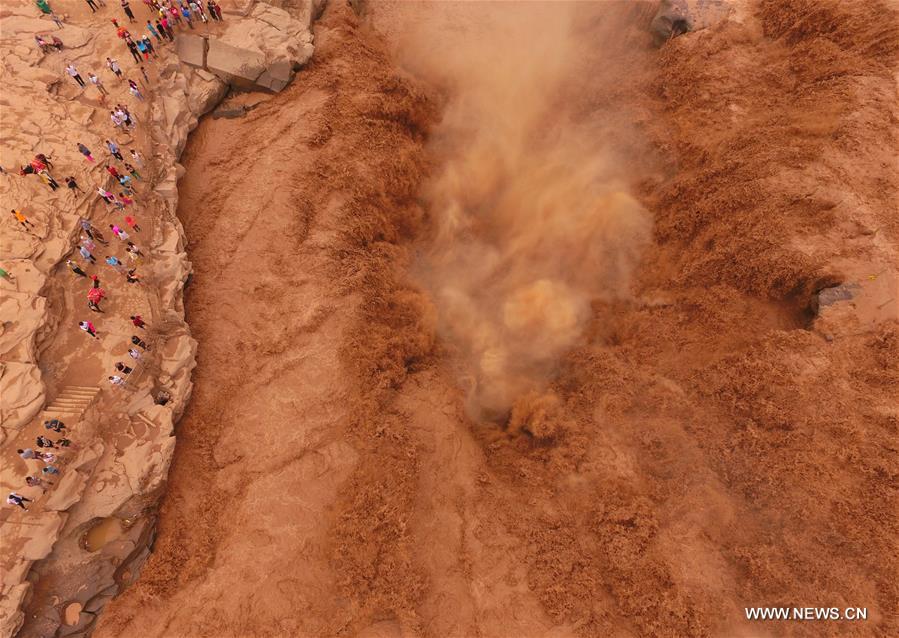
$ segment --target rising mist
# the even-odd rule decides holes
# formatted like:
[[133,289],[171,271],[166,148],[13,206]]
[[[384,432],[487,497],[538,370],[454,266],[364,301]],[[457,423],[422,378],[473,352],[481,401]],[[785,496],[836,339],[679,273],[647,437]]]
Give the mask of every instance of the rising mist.
[[468,391],[468,409],[472,418],[505,418],[518,398],[542,391],[555,373],[561,357],[580,340],[591,314],[590,299],[627,297],[632,273],[650,236],[650,216],[616,178],[616,158],[597,130],[598,113],[586,118],[569,108],[564,91],[574,84],[579,43],[572,30],[574,4],[482,5],[483,23],[446,47],[433,46],[440,39],[418,32],[420,41],[406,52],[410,67],[434,80],[447,97],[444,118],[433,134],[433,149],[440,167],[424,192],[435,231],[416,272],[431,294],[438,311],[440,333],[456,353],[459,382]]

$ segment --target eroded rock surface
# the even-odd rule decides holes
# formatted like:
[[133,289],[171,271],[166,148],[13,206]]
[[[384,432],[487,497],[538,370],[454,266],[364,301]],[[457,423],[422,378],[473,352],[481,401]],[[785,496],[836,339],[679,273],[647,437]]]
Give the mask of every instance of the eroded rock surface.
[[233,86],[246,89],[260,89],[280,91],[292,80],[296,71],[310,59],[313,50],[312,37],[308,25],[294,18],[285,10],[260,2],[252,7],[245,19],[230,22],[222,33],[217,37],[206,35],[184,35],[178,39],[177,48],[179,58],[184,63],[211,73]]
[[[146,80],[109,23],[111,17],[123,22],[120,8],[110,3],[93,15],[84,4],[53,6],[65,25],[59,29],[28,1],[5,3],[0,20],[2,136],[0,198],[6,210],[0,235],[0,266],[12,276],[0,281],[0,438],[2,489],[30,497],[29,511],[5,506],[0,517],[0,636],[83,635],[91,629],[103,604],[137,577],[155,532],[155,507],[164,487],[175,443],[174,426],[190,396],[196,345],[183,318],[182,292],[191,270],[182,227],[176,216],[178,178],[184,173],[177,160],[198,118],[221,102],[232,78],[180,62],[174,45],[156,42],[160,57],[145,62]],[[307,23],[298,22],[281,9],[251,2],[236,6],[225,3],[225,22],[197,26],[216,45],[251,50],[264,61],[250,84],[277,90],[313,52]],[[105,147],[105,139],[116,139],[129,162],[128,150],[135,149],[143,156],[134,204],[126,212],[138,219],[142,230],[131,237],[145,255],[135,264],[143,285],[129,285],[101,259],[111,253],[124,260],[123,246],[106,230],[109,246],[99,244],[94,252],[100,265],[89,264],[77,254],[82,217],[101,229],[122,220],[122,213],[105,205],[96,194],[97,187],[113,189],[104,165],[114,163]],[[60,473],[46,489],[25,486],[25,476],[41,474],[42,461],[21,459],[15,450],[35,446],[35,436],[47,434],[41,423],[52,416],[64,420],[72,446],[61,454]],[[66,258],[100,279],[108,294],[102,315],[87,311],[85,299],[90,282],[69,272]],[[152,347],[136,365],[125,354],[135,329],[127,317],[141,313],[151,328],[140,336]],[[62,187],[53,191],[35,174],[18,174],[39,152],[52,159],[48,171]],[[105,66],[106,57],[118,59],[126,78],[138,81],[146,99],[138,102]],[[112,127],[108,111],[115,104],[127,104],[138,126],[132,132]],[[109,94],[106,98],[94,87],[80,89],[63,70],[71,62],[87,82],[89,71],[99,76]],[[136,367],[125,389],[111,387],[105,379],[122,358]],[[38,33],[57,36],[65,43],[62,52],[41,52],[33,38]],[[82,319],[95,322],[100,339],[91,339],[76,326]],[[137,35],[148,16],[145,7],[132,5],[139,22],[128,27]],[[175,37],[181,49],[196,41],[184,26]],[[33,225],[24,228],[8,213],[10,209],[21,210]],[[91,149],[96,162],[86,162],[76,149],[79,142]],[[71,192],[63,180],[74,176],[82,190]],[[153,401],[162,389],[172,398],[163,406]],[[312,3],[300,13],[312,16]]]

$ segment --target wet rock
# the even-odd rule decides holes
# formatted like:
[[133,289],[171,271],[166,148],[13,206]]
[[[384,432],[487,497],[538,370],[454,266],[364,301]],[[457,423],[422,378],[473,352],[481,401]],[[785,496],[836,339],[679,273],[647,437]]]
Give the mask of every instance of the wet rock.
[[692,29],[692,22],[686,0],[661,0],[659,7],[650,25],[650,31],[656,46],[661,46],[670,39],[686,33]]
[[820,312],[821,309],[839,302],[852,299],[860,288],[857,284],[841,284],[836,286],[825,288],[819,291],[816,296],[815,312]]
[[233,119],[245,116],[247,112],[247,108],[241,105],[240,106],[226,107],[223,106],[218,108],[212,112],[212,117],[215,119],[223,118],[228,119]]

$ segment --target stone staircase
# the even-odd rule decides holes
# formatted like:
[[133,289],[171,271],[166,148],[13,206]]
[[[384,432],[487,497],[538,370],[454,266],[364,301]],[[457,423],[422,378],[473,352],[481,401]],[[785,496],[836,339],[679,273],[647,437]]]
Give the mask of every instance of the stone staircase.
[[60,393],[43,411],[41,415],[42,420],[54,418],[59,418],[63,420],[69,419],[73,421],[78,420],[101,390],[97,387],[77,386],[65,386]]
[[151,429],[158,429],[160,426],[149,418],[142,412],[137,412],[134,416],[142,422],[146,426]]

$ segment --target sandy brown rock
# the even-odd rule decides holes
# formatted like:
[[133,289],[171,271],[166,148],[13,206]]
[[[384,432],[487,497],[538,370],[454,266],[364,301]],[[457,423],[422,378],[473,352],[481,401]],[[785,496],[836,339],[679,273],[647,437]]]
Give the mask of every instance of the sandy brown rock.
[[244,19],[230,22],[218,38],[204,35],[187,35],[179,38],[177,44],[178,56],[182,62],[214,74],[232,86],[245,89],[264,89],[277,92],[283,89],[293,78],[295,71],[308,61],[313,52],[312,37],[309,26],[313,9],[311,3],[300,3],[309,8],[301,20],[297,20],[286,11],[261,1],[242,14]]
[[[174,214],[177,203],[177,179],[184,171],[176,163],[191,129],[226,93],[228,84],[209,72],[180,64],[172,46],[159,45],[160,57],[145,65],[151,83],[145,83],[107,20],[121,13],[111,6],[94,15],[82,4],[64,16],[65,26],[59,31],[27,1],[5,5],[0,22],[0,43],[5,63],[0,71],[5,90],[0,100],[3,109],[0,190],[3,208],[20,208],[35,226],[24,229],[6,212],[0,237],[0,265],[14,276],[0,283],[0,364],[1,485],[34,499],[29,511],[6,509],[2,521],[0,635],[13,635],[24,620],[23,605],[34,611],[36,622],[26,624],[19,635],[43,635],[59,627],[68,600],[84,606],[64,635],[89,629],[99,610],[113,594],[136,578],[154,530],[153,508],[162,492],[175,443],[173,426],[189,400],[196,345],[183,321],[182,290],[191,270],[182,228]],[[123,149],[137,148],[146,160],[134,210],[144,230],[132,238],[147,256],[137,266],[146,286],[126,286],[111,269],[85,263],[72,249],[79,242],[81,217],[104,229],[114,218],[93,193],[98,185],[107,186],[103,164],[111,160],[103,147],[105,138],[116,138]],[[24,487],[24,475],[41,471],[41,462],[20,460],[14,449],[33,446],[42,418],[62,417],[76,446],[63,453],[65,462],[50,491]],[[114,362],[122,359],[134,329],[126,317],[137,311],[154,327],[148,338],[154,346],[123,392],[110,391],[106,379]],[[35,176],[15,174],[39,152],[52,157],[51,173],[61,184],[65,175],[74,175],[86,193],[70,193],[64,185],[54,193]],[[61,262],[73,258],[82,268],[99,274],[110,296],[103,315],[86,312],[86,284]],[[84,535],[110,516],[123,521],[128,533],[93,554],[82,547]],[[295,62],[294,52],[312,53],[308,34],[296,25],[277,37],[278,55]],[[118,59],[129,78],[140,81],[148,101],[138,104],[103,65],[107,55]],[[81,91],[62,70],[72,61],[86,81],[88,70],[98,74],[112,95],[105,106],[93,86]],[[273,36],[266,22],[240,31],[240,19],[230,13],[225,24],[214,24],[206,29],[213,39],[234,28],[236,37]],[[133,134],[115,130],[109,124],[108,103],[127,103],[139,125]],[[62,53],[41,53],[34,44],[34,33],[57,35],[66,45]],[[79,320],[94,320],[102,338],[96,343],[76,328]],[[75,148],[78,141],[89,145],[98,161],[88,165]],[[166,406],[154,405],[153,396],[164,386],[172,398]],[[111,251],[124,258],[120,245],[98,248],[98,258]],[[258,16],[286,17],[266,5]],[[254,2],[246,5],[247,15],[254,13]]]

